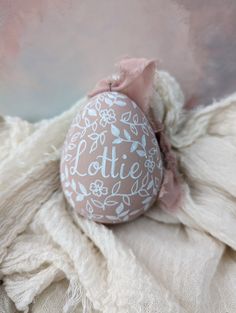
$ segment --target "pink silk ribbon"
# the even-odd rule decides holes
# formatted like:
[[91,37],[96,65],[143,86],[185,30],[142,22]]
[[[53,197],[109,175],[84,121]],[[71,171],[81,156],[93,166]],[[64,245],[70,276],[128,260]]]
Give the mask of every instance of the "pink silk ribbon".
[[139,106],[149,119],[158,140],[164,163],[164,172],[163,179],[158,198],[160,208],[170,211],[175,210],[180,205],[181,195],[181,189],[180,178],[177,169],[177,161],[165,132],[163,124],[159,121],[155,121],[149,117],[149,103],[150,97],[153,91],[153,86],[154,76],[157,65],[157,60],[148,60],[144,58],[124,58],[117,65],[119,68],[119,73],[103,79],[98,82],[93,90],[87,96],[92,97],[100,93],[110,91],[115,91],[123,93],[139,105]]

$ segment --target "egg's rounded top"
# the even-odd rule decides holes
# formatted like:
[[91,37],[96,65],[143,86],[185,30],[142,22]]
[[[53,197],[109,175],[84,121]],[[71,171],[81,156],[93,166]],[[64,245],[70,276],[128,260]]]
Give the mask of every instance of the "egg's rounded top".
[[160,149],[153,130],[147,118],[137,104],[124,94],[117,92],[103,92],[91,98],[87,104],[76,115],[71,125],[64,144],[61,160],[61,179],[64,192],[71,205],[82,215],[99,222],[108,223],[118,223],[134,219],[151,207],[159,192],[163,175],[163,167]]

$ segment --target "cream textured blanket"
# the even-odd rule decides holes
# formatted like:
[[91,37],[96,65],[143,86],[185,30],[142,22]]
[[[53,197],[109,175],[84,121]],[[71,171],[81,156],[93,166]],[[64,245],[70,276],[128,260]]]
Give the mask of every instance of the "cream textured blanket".
[[0,270],[2,282],[0,289],[0,312],[8,313],[20,311],[39,313],[82,312],[127,313],[179,313],[232,313],[236,312],[236,124],[236,94],[207,106],[201,106],[191,111],[185,111],[183,95],[177,83],[167,72],[157,72],[156,77],[156,88],[151,101],[153,116],[158,116],[165,125],[173,147],[177,155],[180,171],[183,177],[184,202],[181,208],[171,215],[159,210],[157,204],[145,215],[130,223],[108,227],[91,222],[75,215],[63,197],[59,179],[59,165],[60,149],[71,121],[79,107],[85,103],[86,98],[82,99],[66,112],[57,117],[34,124],[16,118],[2,117],[0,123]]

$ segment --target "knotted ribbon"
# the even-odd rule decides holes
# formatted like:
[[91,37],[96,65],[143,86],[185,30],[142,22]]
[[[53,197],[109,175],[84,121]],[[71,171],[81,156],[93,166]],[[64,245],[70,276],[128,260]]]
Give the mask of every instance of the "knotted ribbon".
[[93,90],[87,96],[92,97],[103,92],[112,91],[121,92],[137,103],[137,104],[145,114],[153,128],[159,144],[163,160],[164,171],[163,178],[158,198],[159,206],[163,209],[172,211],[179,206],[181,198],[181,188],[180,179],[177,168],[177,160],[171,148],[171,146],[167,136],[164,131],[164,125],[159,121],[151,119],[149,115],[149,101],[153,91],[154,76],[157,65],[157,60],[148,60],[144,58],[124,58],[117,65],[119,70],[118,73],[103,79],[98,82]]

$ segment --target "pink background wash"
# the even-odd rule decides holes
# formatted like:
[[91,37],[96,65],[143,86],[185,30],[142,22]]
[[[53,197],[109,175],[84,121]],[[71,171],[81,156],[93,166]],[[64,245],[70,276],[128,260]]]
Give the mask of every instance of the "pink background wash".
[[183,88],[189,105],[197,103],[210,103],[212,99],[221,97],[235,90],[236,77],[235,73],[236,65],[236,2],[232,0],[208,0],[144,0],[97,1],[85,0],[24,0],[20,1],[0,0],[0,114],[19,115],[30,120],[34,120],[52,116],[68,108],[94,86],[97,80],[113,72],[113,64],[123,56],[131,56],[153,58],[158,58],[160,68],[168,70],[176,76]]

